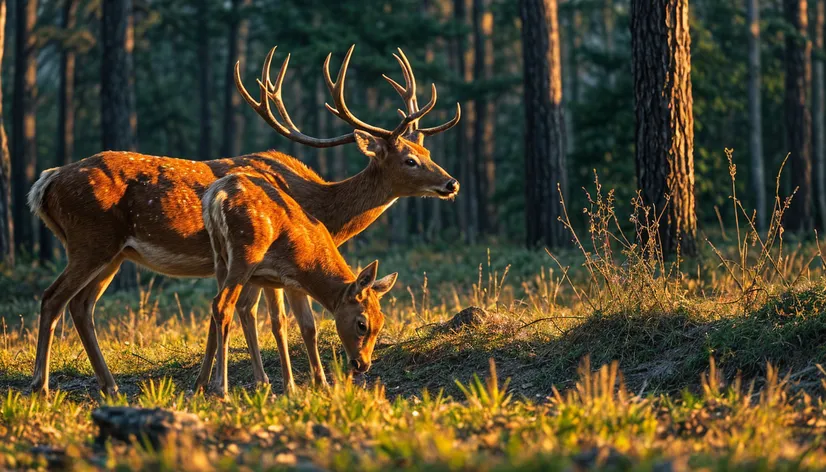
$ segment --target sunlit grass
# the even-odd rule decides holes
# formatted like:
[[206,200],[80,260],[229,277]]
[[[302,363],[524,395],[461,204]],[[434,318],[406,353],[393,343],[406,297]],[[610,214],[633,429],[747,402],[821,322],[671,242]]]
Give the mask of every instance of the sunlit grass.
[[[638,246],[639,234],[655,232],[656,214],[634,203],[625,219],[599,183],[589,197],[581,238],[573,230],[583,225],[568,221],[576,242],[572,249],[549,253],[509,247],[445,247],[437,251],[419,248],[376,255],[365,249],[345,256],[354,265],[378,257],[386,268],[401,271],[401,285],[383,303],[388,320],[376,350],[374,366],[365,379],[352,379],[344,372],[334,322],[319,316],[319,346],[333,385],[328,389],[313,389],[298,327],[291,321],[288,338],[299,390],[289,397],[282,394],[279,358],[265,313],[258,319],[264,362],[272,385],[255,386],[241,330],[233,326],[230,349],[230,395],[221,400],[190,391],[201,361],[214,282],[145,277],[140,293],[107,294],[95,313],[101,349],[121,388],[117,397],[101,399],[89,363],[69,318],[58,324],[52,359],[53,394],[46,399],[25,394],[34,362],[38,299],[58,268],[33,265],[2,270],[0,289],[11,294],[0,301],[0,469],[54,466],[159,470],[256,470],[313,466],[336,470],[565,470],[599,468],[650,470],[657,467],[762,470],[821,469],[826,462],[826,370],[826,287],[818,244],[785,238],[780,226],[786,201],[778,198],[771,226],[761,234],[734,194],[731,202],[740,217],[723,223],[720,233],[701,235],[709,241],[697,259],[667,259],[655,243]],[[91,412],[102,404],[171,409],[196,414],[208,429],[206,442],[178,435],[157,449],[111,441],[97,446]],[[470,304],[484,308],[488,315],[480,325],[448,330],[442,323]]]

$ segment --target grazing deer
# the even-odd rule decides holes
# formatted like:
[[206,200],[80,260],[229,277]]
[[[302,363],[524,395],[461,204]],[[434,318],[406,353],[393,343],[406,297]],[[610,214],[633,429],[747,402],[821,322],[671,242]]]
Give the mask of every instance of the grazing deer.
[[214,393],[226,395],[228,390],[227,377],[228,333],[235,307],[245,285],[251,283],[259,287],[276,288],[290,287],[305,292],[331,312],[353,371],[364,373],[370,368],[372,352],[379,332],[384,324],[384,317],[380,310],[379,299],[396,283],[397,272],[376,281],[378,261],[371,263],[356,277],[343,259],[327,229],[298,204],[285,190],[286,183],[264,176],[238,173],[221,178],[209,187],[202,200],[203,218],[214,252],[216,277],[219,285],[219,291],[213,302],[213,318],[217,327],[217,370],[209,386]]
[[[354,132],[334,138],[320,139],[304,135],[293,124],[281,99],[281,87],[288,64],[285,60],[274,85],[268,78],[274,48],[265,60],[260,102],[253,100],[242,85],[236,65],[235,83],[246,100],[274,129],[291,140],[313,147],[323,148],[355,142],[370,161],[363,171],[341,182],[326,182],[295,158],[273,151],[203,162],[108,151],[62,167],[44,171],[29,193],[29,205],[65,246],[68,261],[64,270],[43,294],[32,390],[47,392],[51,346],[57,321],[67,305],[101,388],[108,395],[118,390],[99,348],[93,318],[95,304],[111,282],[121,263],[128,259],[162,274],[183,277],[209,277],[215,274],[210,241],[203,222],[201,200],[206,189],[219,178],[235,172],[253,170],[283,179],[292,198],[325,226],[338,246],[370,225],[399,197],[420,196],[451,198],[459,191],[459,183],[432,161],[422,139],[452,128],[460,119],[460,107],[452,120],[432,128],[418,128],[419,119],[434,107],[432,102],[420,110],[416,100],[416,86],[412,68],[401,50],[396,57],[402,67],[406,87],[386,78],[405,99],[407,129],[389,131],[363,123],[350,112],[343,98],[346,69],[353,51],[352,46],[343,60],[336,83],[329,78],[329,54],[324,67],[325,79],[333,97],[335,107],[327,105],[328,110],[354,127]],[[317,347],[315,322],[306,294],[288,287],[284,290],[299,324],[315,382],[326,384]],[[255,318],[260,289],[249,283],[239,295],[238,312],[252,359],[255,381],[268,383],[259,352]],[[285,390],[294,388],[286,337],[286,316],[281,289],[265,289],[265,295],[271,310],[272,328],[280,354]],[[204,386],[209,377],[215,349],[216,332],[213,319],[205,359],[196,385]],[[284,125],[273,116],[269,101],[273,101]]]

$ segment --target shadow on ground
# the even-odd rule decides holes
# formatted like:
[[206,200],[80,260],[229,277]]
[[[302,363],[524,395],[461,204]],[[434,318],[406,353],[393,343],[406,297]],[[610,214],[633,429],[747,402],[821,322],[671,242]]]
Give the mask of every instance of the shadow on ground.
[[[701,373],[707,369],[709,357],[714,356],[721,372],[730,379],[740,373],[745,379],[761,378],[768,362],[791,374],[799,388],[820,389],[820,374],[815,364],[826,362],[826,295],[820,287],[778,298],[747,315],[702,319],[689,313],[665,313],[594,315],[570,330],[560,333],[550,319],[527,325],[502,314],[493,314],[480,324],[464,326],[456,331],[427,327],[402,343],[377,346],[374,365],[365,380],[368,384],[380,381],[386,386],[388,397],[417,395],[425,388],[433,392],[443,389],[450,395],[462,397],[454,379],[466,382],[475,373],[485,375],[489,358],[495,359],[500,378],[511,378],[511,388],[516,394],[531,398],[546,398],[555,386],[561,390],[571,386],[580,360],[588,354],[594,367],[618,359],[627,386],[634,392],[661,393],[698,388]],[[200,357],[190,356],[185,359],[151,365],[137,375],[115,374],[121,391],[129,396],[138,395],[140,383],[150,378],[170,377],[184,390],[191,389],[200,367]],[[84,397],[97,389],[94,378],[66,368],[53,370],[51,386]],[[229,371],[231,385],[249,387],[254,382],[246,350],[236,347],[232,350]],[[309,385],[310,379],[303,346],[292,344],[291,353],[296,381],[301,385]],[[278,353],[272,349],[262,349],[265,367],[276,394],[282,391]],[[29,379],[19,375],[11,376],[0,374],[0,390],[27,388]],[[332,347],[322,343],[320,347],[326,366],[332,365]]]

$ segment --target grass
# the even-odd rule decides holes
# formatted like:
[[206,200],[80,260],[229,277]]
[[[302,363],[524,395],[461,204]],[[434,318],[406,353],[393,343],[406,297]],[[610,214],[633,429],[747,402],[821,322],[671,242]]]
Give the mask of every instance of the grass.
[[[668,259],[659,252],[655,237],[640,247],[641,234],[656,234],[657,213],[632,204],[630,219],[615,215],[613,197],[597,184],[584,215],[589,229],[571,249],[557,254],[506,247],[416,248],[401,252],[356,251],[345,256],[355,265],[380,257],[384,270],[399,270],[401,283],[384,305],[388,320],[376,350],[374,367],[365,379],[355,381],[341,372],[341,349],[331,319],[320,319],[320,348],[333,382],[331,389],[311,389],[306,359],[295,322],[290,327],[290,345],[299,391],[291,397],[282,396],[278,357],[266,315],[259,322],[265,366],[273,386],[255,387],[240,329],[233,328],[230,361],[231,395],[224,401],[189,392],[198,371],[215,282],[144,277],[142,292],[105,295],[96,314],[101,347],[121,389],[118,397],[101,400],[86,356],[69,320],[58,325],[52,362],[53,394],[47,399],[25,394],[33,366],[38,297],[59,268],[33,265],[4,270],[0,283],[0,311],[0,469],[52,467],[165,470],[276,470],[280,469],[383,470],[561,470],[602,469],[815,470],[826,464],[826,373],[820,365],[826,361],[826,286],[818,244],[784,237],[779,225],[787,202],[778,198],[771,227],[761,234],[733,194],[733,209],[741,215],[712,235],[697,259]],[[181,410],[199,416],[208,430],[206,442],[183,434],[154,449],[111,440],[99,446],[90,413],[101,403]],[[486,308],[488,315],[481,324],[450,331],[442,323],[469,304]]]

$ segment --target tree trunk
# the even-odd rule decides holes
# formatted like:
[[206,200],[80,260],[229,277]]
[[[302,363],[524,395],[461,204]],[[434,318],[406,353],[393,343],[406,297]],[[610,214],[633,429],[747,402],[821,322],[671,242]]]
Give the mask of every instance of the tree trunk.
[[211,106],[212,84],[212,71],[210,41],[210,31],[208,25],[210,20],[209,9],[209,2],[201,0],[198,4],[198,43],[197,52],[199,67],[199,81],[200,131],[198,151],[198,160],[209,160],[213,158],[212,143],[212,135],[213,131]]
[[[303,77],[302,71],[298,70],[295,73],[295,77],[291,86],[291,91],[293,102],[302,106],[296,106],[294,123],[306,123],[307,109],[307,101],[305,97],[304,81],[299,79]],[[294,141],[289,141],[289,154],[298,159],[304,161],[304,154],[303,148],[304,146]],[[282,146],[281,135],[273,130],[269,131],[271,137],[269,141],[273,143],[273,147],[277,150]],[[313,95],[312,91],[305,95]],[[305,161],[309,166],[310,163]]]
[[[475,100],[475,116],[473,142],[477,168],[477,202],[479,233],[489,233],[494,231],[495,221],[495,208],[492,201],[495,190],[494,133],[495,104],[493,100],[484,96]],[[488,80],[492,77],[493,59],[492,31],[493,27],[493,17],[489,9],[491,0],[473,0],[473,24],[475,52],[474,69],[474,81]]]
[[697,224],[695,209],[693,148],[694,128],[690,51],[689,18],[688,0],[632,0],[631,9],[632,61],[634,75],[636,120],[636,167],[638,184],[644,204],[663,216],[659,223],[659,234],[664,254],[674,253],[679,246],[681,254],[694,255],[697,250],[696,240]]
[[[58,127],[59,131],[57,147],[59,159],[61,166],[73,162],[75,117],[74,112],[75,66],[76,58],[73,46],[64,46],[61,57],[58,112]],[[65,0],[62,22],[62,27],[67,34],[71,35],[75,29],[78,4],[77,0]]]
[[[11,196],[11,157],[9,151],[8,139],[5,131],[1,79],[0,81],[0,262],[11,267],[15,262],[14,229],[12,217]],[[0,0],[0,70],[1,72],[5,41],[5,32],[7,9],[6,0]],[[0,80],[3,75],[0,71]]]
[[[464,189],[457,199],[460,206],[458,210],[459,216],[459,223],[466,240],[471,243],[475,241],[476,234],[475,189],[475,172],[472,166],[473,160],[471,149],[469,149],[468,134],[472,120],[472,110],[467,105],[463,111],[463,118],[456,127],[456,155],[459,160],[459,180]],[[468,81],[467,39],[464,33],[455,35],[454,47],[455,65],[463,84]],[[456,23],[463,26],[467,23],[467,15],[466,0],[453,0],[453,16]]]
[[242,98],[235,88],[233,76],[236,62],[240,62],[240,70],[245,71],[246,61],[246,53],[249,30],[249,22],[246,18],[246,9],[252,4],[252,0],[232,0],[232,18],[230,26],[229,39],[228,63],[226,71],[225,92],[225,101],[222,155],[226,157],[236,156],[241,153],[241,141],[243,137],[244,117],[239,111],[242,102]]
[[[442,227],[442,216],[443,202],[438,199],[431,199],[430,211],[425,210],[422,214],[429,214],[429,216],[422,220],[423,232],[422,239],[429,241],[433,241],[441,233]],[[447,156],[445,152],[445,142],[443,134],[438,134],[431,139],[431,143],[427,146],[435,152],[433,154],[445,159],[444,164],[447,169]],[[436,38],[435,43],[427,42],[425,48],[425,59],[426,63],[431,64],[434,59],[434,44],[437,49],[444,49],[444,41],[440,38]],[[421,12],[424,18],[439,18],[438,8],[433,10],[431,0],[422,0],[421,8]],[[440,119],[442,114],[437,112]]]
[[[817,207],[817,216],[814,222],[820,230],[826,227],[826,171],[824,167],[826,163],[826,118],[824,114],[826,105],[826,74],[824,70],[824,60],[819,56],[814,63],[813,92],[813,107],[814,165],[815,170],[813,186]],[[824,48],[824,27],[826,23],[826,0],[816,0],[816,8],[814,32],[816,47],[822,54]]]
[[[604,0],[604,3],[602,11],[604,34],[604,46],[605,52],[609,57],[613,58],[615,51],[615,37],[616,17],[614,0]],[[612,70],[608,72],[608,82],[611,87],[615,86],[616,77]]]
[[36,133],[36,119],[35,112],[37,91],[36,76],[37,71],[36,56],[36,41],[33,33],[37,17],[37,0],[16,0],[16,61],[14,73],[14,91],[12,105],[12,166],[13,200],[14,240],[19,247],[32,254],[34,243],[34,229],[32,216],[26,204],[26,195],[34,180],[37,160]]
[[522,41],[524,72],[525,136],[525,169],[527,245],[531,247],[539,245],[550,247],[562,246],[567,237],[565,228],[558,220],[562,213],[557,185],[565,195],[567,184],[565,150],[565,136],[562,95],[560,40],[556,0],[520,0],[520,13],[522,21]]
[[[73,162],[75,117],[74,109],[75,69],[76,57],[73,44],[63,44],[61,52],[58,99],[57,152],[57,162],[53,165],[64,165]],[[78,5],[77,0],[65,0],[62,15],[62,27],[68,39],[72,36],[75,28]],[[53,254],[54,238],[49,229],[41,222],[40,229],[40,260],[49,260]]]
[[[103,2],[102,23],[101,28],[103,55],[101,63],[101,106],[102,144],[104,150],[134,150],[136,138],[134,133],[136,124],[135,116],[134,87],[132,52],[133,42],[131,28],[132,0],[109,0]],[[127,262],[122,265],[120,272],[114,281],[114,286],[118,289],[131,289],[137,287],[137,273],[135,265]]]
[[409,198],[400,198],[391,208],[391,216],[390,220],[392,227],[391,235],[393,244],[397,245],[401,245],[407,242],[408,238],[408,216]]
[[759,8],[759,0],[747,0],[747,11],[749,30],[749,38],[748,49],[749,63],[748,67],[749,77],[748,91],[749,101],[750,145],[751,187],[755,200],[758,228],[765,231],[768,222],[767,213],[768,208],[767,203],[764,162],[763,157],[762,132],[761,81],[760,21]]
[[132,4],[132,0],[115,0],[103,2],[102,33],[103,57],[101,65],[101,88],[102,142],[104,150],[134,150],[133,128],[130,122],[134,105],[130,90],[133,65],[131,56],[127,50],[129,20]]
[[810,231],[813,226],[812,209],[813,203],[812,192],[811,133],[811,118],[808,106],[808,96],[811,78],[811,45],[807,35],[808,21],[806,0],[784,0],[784,12],[787,21],[795,33],[786,35],[786,48],[785,61],[786,71],[785,116],[787,147],[790,153],[790,166],[792,190],[797,190],[786,217],[786,228],[792,231],[804,233]]
[[[316,82],[315,95],[315,105],[311,110],[315,114],[316,136],[327,136],[328,114],[327,110],[323,106],[326,100],[327,89],[320,77]],[[328,161],[328,149],[322,148],[314,150],[317,157],[317,161],[318,165],[317,170],[323,178],[330,179],[330,167]]]

